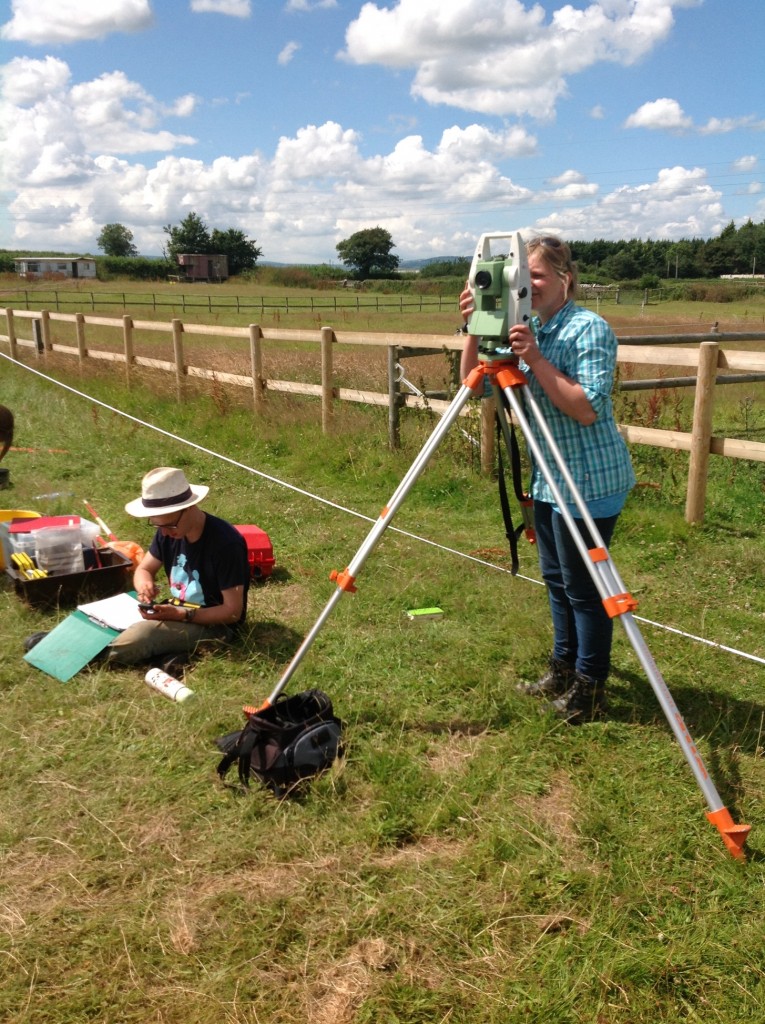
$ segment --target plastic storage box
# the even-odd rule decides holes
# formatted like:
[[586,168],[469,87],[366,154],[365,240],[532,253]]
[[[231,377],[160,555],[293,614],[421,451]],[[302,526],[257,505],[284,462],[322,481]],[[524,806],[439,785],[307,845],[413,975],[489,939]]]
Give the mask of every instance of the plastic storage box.
[[96,562],[96,549],[85,549],[84,554],[85,569],[77,572],[38,579],[25,580],[13,568],[7,567],[6,572],[14,581],[16,593],[30,604],[37,607],[73,606],[83,602],[111,596],[130,589],[132,585],[132,561],[108,547],[97,549],[99,566]]
[[22,513],[4,522],[0,522],[0,538],[3,547],[4,563],[6,568],[11,564],[10,557],[13,553],[24,553],[35,558],[36,539],[33,534],[40,529],[67,527],[76,524],[79,529],[81,517],[72,515],[66,516],[43,516]]
[[[2,545],[2,554],[0,558],[0,569],[6,568],[11,562],[11,554],[23,553],[36,560],[38,543],[37,531],[70,528],[76,524],[80,536],[71,533],[61,537],[61,549],[57,552],[59,559],[54,557],[53,548],[57,546],[54,535],[46,535],[42,545],[45,551],[44,560],[64,562],[59,565],[41,565],[48,571],[76,571],[84,566],[80,563],[75,565],[75,550],[78,540],[84,549],[92,547],[100,533],[98,525],[76,515],[60,516],[41,516],[37,513],[17,510],[0,511],[0,541]],[[72,545],[71,562],[66,547],[70,541]]]
[[265,578],[271,575],[275,562],[272,545],[268,536],[265,531],[254,525],[241,525],[235,524],[235,528],[244,536],[247,546],[251,575],[253,579]]

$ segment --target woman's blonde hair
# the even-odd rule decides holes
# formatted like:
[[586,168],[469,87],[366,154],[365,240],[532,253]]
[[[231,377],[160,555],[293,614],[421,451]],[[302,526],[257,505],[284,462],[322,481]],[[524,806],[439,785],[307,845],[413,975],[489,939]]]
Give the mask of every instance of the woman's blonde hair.
[[571,251],[567,243],[554,236],[536,236],[526,243],[527,255],[530,256],[534,253],[538,253],[548,266],[562,279],[567,273],[570,277],[567,291],[567,298],[574,298],[578,285],[578,273],[576,265],[572,260]]

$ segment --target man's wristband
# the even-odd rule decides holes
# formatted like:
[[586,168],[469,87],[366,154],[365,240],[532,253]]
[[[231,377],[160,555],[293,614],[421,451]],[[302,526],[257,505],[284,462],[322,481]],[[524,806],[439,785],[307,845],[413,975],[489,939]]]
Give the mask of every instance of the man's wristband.
[[185,607],[185,622],[190,624],[194,620],[196,613],[197,609],[189,607]]

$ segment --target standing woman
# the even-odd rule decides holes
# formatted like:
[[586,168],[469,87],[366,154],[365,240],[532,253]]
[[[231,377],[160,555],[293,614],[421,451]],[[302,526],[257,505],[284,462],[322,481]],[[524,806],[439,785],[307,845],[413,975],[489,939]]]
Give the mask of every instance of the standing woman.
[[[617,520],[635,480],[629,454],[614,420],[611,397],[617,358],[617,340],[609,325],[598,315],[574,304],[578,276],[568,245],[553,236],[530,239],[527,246],[534,316],[530,325],[514,325],[509,332],[509,342],[577,488],[608,547]],[[613,625],[539,466],[533,465],[531,485],[540,568],[547,589],[552,618],[554,642],[546,673],[536,682],[519,687],[526,694],[551,698],[551,710],[573,725],[597,718],[605,709],[605,683],[609,673]],[[593,543],[543,437],[532,422],[531,428],[589,550]],[[478,338],[468,335],[462,357],[462,379],[478,362]],[[468,287],[459,298],[463,318],[467,321],[475,306]]]

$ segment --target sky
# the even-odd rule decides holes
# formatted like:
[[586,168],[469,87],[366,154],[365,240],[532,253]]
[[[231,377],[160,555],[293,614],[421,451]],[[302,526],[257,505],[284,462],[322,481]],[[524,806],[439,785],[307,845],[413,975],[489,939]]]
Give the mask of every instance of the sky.
[[109,222],[127,226],[141,255],[161,256],[170,226],[195,211],[211,230],[237,228],[261,248],[263,262],[339,263],[335,245],[360,229],[379,226],[389,230],[400,260],[470,255],[485,232],[555,233],[568,240],[712,238],[731,222],[765,221],[765,7],[762,0],[609,0],[533,3],[518,0],[395,0],[362,3],[328,0],[3,0],[0,4],[0,248],[97,253],[97,235]]

